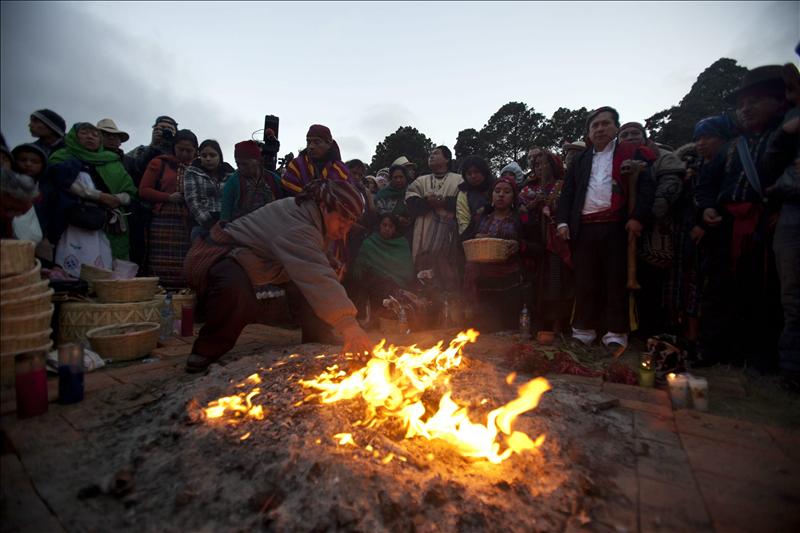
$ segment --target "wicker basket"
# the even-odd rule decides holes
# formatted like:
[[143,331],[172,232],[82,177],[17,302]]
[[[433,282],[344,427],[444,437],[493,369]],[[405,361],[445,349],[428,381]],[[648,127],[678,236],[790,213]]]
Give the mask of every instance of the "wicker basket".
[[22,335],[3,335],[0,338],[0,354],[4,355],[31,351],[45,344],[49,341],[53,330],[48,327],[48,329]]
[[0,301],[0,316],[7,317],[12,317],[28,315],[35,315],[46,311],[50,309],[54,292],[54,289],[49,289],[44,293],[36,294],[13,300],[5,301]]
[[486,263],[493,263],[504,262],[507,258],[508,240],[492,238],[481,238],[464,241],[463,246],[467,261],[471,262]]
[[93,281],[94,288],[100,301],[104,303],[122,303],[145,302],[153,299],[156,291],[159,279],[158,277],[149,277],[145,278],[135,278],[127,280],[97,280]]
[[0,277],[8,277],[24,273],[29,271],[34,267],[35,261],[34,255],[35,245],[32,241],[17,240],[9,239],[4,239],[0,241]]
[[87,334],[93,350],[105,358],[117,361],[125,361],[147,356],[157,345],[161,324],[153,322],[141,322],[130,324],[119,324],[92,329]]
[[41,280],[41,264],[38,259],[35,262],[34,267],[26,272],[12,276],[6,277],[0,279],[0,294],[7,289],[12,289],[29,286]]
[[13,335],[24,335],[42,331],[50,327],[52,318],[53,306],[51,305],[49,310],[32,315],[10,316],[4,316],[0,317],[0,336]]
[[85,340],[87,331],[100,327],[116,324],[127,324],[139,322],[160,322],[160,311],[163,300],[154,299],[147,302],[142,302],[118,304],[110,304],[78,302],[71,302],[65,303],[60,307],[59,318],[58,341],[62,343],[71,342],[79,342]]
[[11,289],[5,289],[0,292],[0,301],[4,302],[13,302],[29,296],[45,294],[49,287],[49,280],[41,280],[31,285],[19,287]]
[[113,271],[86,264],[81,264],[80,275],[79,274],[80,279],[87,281],[90,293],[94,293],[94,287],[93,282],[97,280],[108,280],[113,279]]

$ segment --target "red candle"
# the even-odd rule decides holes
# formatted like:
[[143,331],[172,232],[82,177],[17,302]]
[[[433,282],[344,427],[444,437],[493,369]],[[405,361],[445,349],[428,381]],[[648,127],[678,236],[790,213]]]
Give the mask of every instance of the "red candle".
[[25,354],[17,358],[15,375],[16,403],[18,418],[26,418],[36,416],[47,412],[49,403],[47,385],[47,377],[43,354]]
[[189,305],[182,305],[181,324],[181,336],[187,337],[193,335],[194,313],[193,306]]

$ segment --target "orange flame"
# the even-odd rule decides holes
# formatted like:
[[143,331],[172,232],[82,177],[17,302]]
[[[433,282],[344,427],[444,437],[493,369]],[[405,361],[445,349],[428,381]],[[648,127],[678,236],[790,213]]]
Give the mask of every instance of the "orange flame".
[[[319,391],[317,395],[324,404],[361,397],[368,405],[365,419],[355,424],[373,427],[380,422],[393,417],[401,419],[406,429],[406,438],[420,436],[430,440],[436,438],[451,443],[463,456],[487,459],[496,465],[514,454],[535,449],[544,442],[544,434],[533,441],[526,433],[511,430],[514,421],[519,415],[536,407],[543,393],[551,388],[545,378],[536,378],[521,386],[516,399],[490,412],[485,425],[470,420],[468,409],[457,405],[452,399],[445,373],[461,364],[463,346],[475,341],[479,333],[471,329],[458,334],[444,351],[442,341],[432,348],[425,350],[412,346],[402,351],[393,345],[386,347],[385,339],[373,349],[373,356],[364,367],[348,375],[335,364],[313,379],[299,381],[303,386]],[[420,399],[424,392],[436,385],[448,388],[440,400],[438,410],[426,418],[426,408]],[[388,463],[395,455],[389,454],[381,462]],[[338,438],[348,434],[336,434]],[[506,437],[498,438],[501,432]],[[510,375],[509,384],[514,380]]]
[[[207,419],[213,419],[221,418],[227,414],[242,417],[249,417],[258,420],[263,420],[266,415],[262,406],[253,404],[251,400],[262,392],[257,387],[248,392],[241,392],[234,396],[222,397],[209,403],[207,407],[203,410]],[[247,380],[252,383],[260,383],[260,379],[256,374],[252,374]]]

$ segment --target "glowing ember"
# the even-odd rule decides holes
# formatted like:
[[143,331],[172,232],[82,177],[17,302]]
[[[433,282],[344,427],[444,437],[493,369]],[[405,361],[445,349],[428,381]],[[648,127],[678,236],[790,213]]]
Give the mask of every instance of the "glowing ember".
[[[460,365],[463,347],[469,342],[474,342],[478,335],[473,329],[461,333],[443,350],[443,341],[426,351],[413,346],[402,351],[393,345],[386,347],[384,339],[373,351],[373,356],[364,367],[348,375],[335,364],[314,379],[299,381],[303,386],[319,391],[317,395],[324,404],[361,397],[367,404],[366,418],[355,425],[372,427],[391,418],[400,418],[406,431],[406,438],[420,436],[429,439],[440,439],[450,443],[464,456],[486,459],[493,463],[500,463],[515,453],[533,450],[544,442],[544,434],[533,441],[526,433],[511,430],[514,421],[519,415],[536,407],[542,394],[551,388],[545,378],[537,378],[521,386],[516,399],[490,412],[485,425],[470,420],[468,409],[457,405],[452,398],[445,372]],[[430,415],[421,400],[423,393],[434,386],[443,386],[449,390],[440,399],[438,410]],[[350,434],[339,434],[334,436],[344,445],[344,435],[355,445]],[[385,465],[395,457],[390,453],[381,460]],[[516,376],[510,375],[506,380],[510,384]]]

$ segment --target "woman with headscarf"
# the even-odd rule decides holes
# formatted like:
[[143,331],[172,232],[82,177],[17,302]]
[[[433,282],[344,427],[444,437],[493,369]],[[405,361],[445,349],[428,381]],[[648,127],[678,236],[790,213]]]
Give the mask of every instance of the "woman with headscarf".
[[330,242],[344,239],[356,221],[363,215],[365,204],[362,193],[346,181],[339,180],[313,180],[296,197],[279,200],[227,224],[221,222],[213,227],[209,236],[196,241],[186,259],[184,270],[189,283],[198,293],[206,313],[206,320],[187,362],[187,372],[201,372],[234,346],[241,331],[248,323],[273,321],[278,311],[273,300],[257,300],[255,293],[267,285],[283,285],[287,291],[290,308],[302,325],[302,342],[338,343],[330,328],[340,332],[344,341],[344,351],[362,355],[373,345],[356,320],[356,309],[339,281],[336,261],[326,253]]
[[161,285],[168,289],[178,289],[186,287],[182,271],[183,261],[190,247],[190,216],[184,200],[184,173],[196,156],[198,144],[196,136],[189,130],[184,129],[177,132],[174,137],[173,153],[161,155],[151,160],[141,180],[139,189],[142,200],[153,203],[151,220],[147,240],[147,270],[150,275],[159,277]]
[[356,286],[356,292],[362,302],[364,297],[369,298],[373,310],[381,308],[383,299],[401,289],[409,289],[414,281],[414,269],[409,242],[399,232],[400,227],[396,216],[391,213],[380,214],[378,228],[362,244],[352,270],[352,278]]
[[204,141],[199,145],[198,156],[187,169],[184,175],[184,195],[187,206],[192,217],[194,227],[191,232],[191,240],[195,239],[198,235],[207,233],[220,217],[223,186],[228,178],[235,170],[224,161],[222,151],[217,141],[209,139]]
[[464,180],[458,187],[458,193],[456,199],[456,218],[460,237],[462,241],[474,238],[476,231],[476,225],[481,216],[492,201],[492,191],[494,183],[494,177],[487,163],[483,158],[476,156],[468,156],[464,161],[461,167],[461,174]]
[[465,299],[471,307],[476,326],[483,331],[493,331],[515,328],[523,302],[522,294],[523,280],[519,253],[521,240],[520,223],[516,210],[517,189],[514,178],[498,178],[492,188],[492,203],[478,219],[475,238],[488,238],[503,239],[507,241],[506,257],[504,261],[495,263],[485,263],[467,262],[464,277]]
[[401,165],[393,165],[389,171],[390,180],[388,186],[378,191],[375,200],[375,208],[378,215],[393,214],[396,218],[395,223],[398,224],[397,230],[399,234],[406,234],[410,228],[411,220],[405,201],[405,197],[409,176],[407,168]]
[[284,192],[289,196],[294,196],[302,192],[306,185],[316,179],[329,179],[349,181],[354,185],[359,185],[352,180],[348,167],[341,159],[340,151],[337,143],[332,137],[330,129],[324,125],[314,124],[309,129],[306,136],[307,146],[288,165],[281,181]]
[[557,237],[554,216],[556,212],[564,176],[564,168],[560,158],[548,151],[540,151],[533,159],[533,178],[520,194],[520,217],[524,234],[529,242],[536,243],[535,249],[538,253],[525,260],[526,272],[532,277],[531,310],[534,330],[552,331],[558,333],[569,327],[574,295],[574,284],[570,251],[568,243]]
[[699,332],[699,318],[703,281],[701,273],[700,243],[705,235],[707,229],[694,201],[694,190],[704,165],[713,159],[735,135],[734,126],[731,120],[725,115],[704,118],[695,125],[692,143],[680,147],[675,153],[686,166],[680,195],[673,208],[674,218],[671,225],[671,235],[674,256],[664,287],[662,304],[669,320],[668,325],[670,331],[684,335],[691,345],[698,340]]
[[275,200],[274,190],[269,182],[280,178],[264,168],[260,146],[254,141],[248,140],[235,144],[234,154],[237,169],[228,179],[223,190],[221,206],[220,220],[230,222],[255,210]]
[[129,259],[129,243],[127,227],[128,212],[123,211],[137,194],[136,188],[117,154],[104,150],[101,144],[101,134],[93,124],[85,122],[75,124],[65,138],[65,147],[56,151],[50,156],[47,180],[54,193],[47,200],[48,217],[46,235],[49,241],[56,245],[55,262],[71,275],[78,277],[82,263],[103,268],[112,269],[112,259]]

